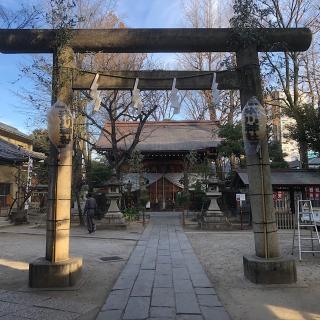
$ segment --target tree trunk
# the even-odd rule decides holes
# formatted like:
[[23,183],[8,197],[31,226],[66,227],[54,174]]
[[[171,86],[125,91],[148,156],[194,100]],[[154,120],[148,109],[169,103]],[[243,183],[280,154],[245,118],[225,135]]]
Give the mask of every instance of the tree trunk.
[[308,147],[307,143],[303,142],[304,143],[300,142],[299,147],[300,161],[302,170],[303,169],[308,169]]
[[82,227],[84,224],[84,219],[82,210],[80,202],[80,194],[78,190],[75,193],[77,203],[79,218],[79,222]]

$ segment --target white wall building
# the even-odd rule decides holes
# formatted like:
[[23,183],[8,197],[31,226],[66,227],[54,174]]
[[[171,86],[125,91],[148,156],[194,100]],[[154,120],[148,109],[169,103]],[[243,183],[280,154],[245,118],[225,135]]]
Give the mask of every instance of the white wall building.
[[300,158],[298,144],[296,141],[288,137],[289,132],[288,128],[296,123],[295,120],[284,115],[282,115],[280,119],[281,131],[281,140],[282,150],[285,155],[284,159],[288,162],[294,161],[296,160],[300,160]]

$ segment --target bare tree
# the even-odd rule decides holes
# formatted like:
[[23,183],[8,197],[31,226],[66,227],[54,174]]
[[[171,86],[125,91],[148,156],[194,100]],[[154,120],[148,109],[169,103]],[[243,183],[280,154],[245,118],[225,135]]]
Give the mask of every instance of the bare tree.
[[259,0],[258,5],[259,22],[262,27],[290,28],[303,27],[310,27],[314,34],[314,40],[311,49],[305,53],[294,52],[276,53],[266,53],[262,55],[262,61],[265,72],[264,75],[264,81],[266,89],[269,94],[276,90],[284,93],[279,95],[283,113],[297,121],[297,126],[302,128],[296,138],[298,137],[299,149],[301,163],[303,168],[308,167],[308,145],[304,127],[299,125],[301,109],[305,104],[312,103],[315,105],[319,103],[319,64],[318,60],[319,54],[319,24],[320,12],[318,2],[313,0],[290,0],[286,1],[274,0]]
[[41,11],[38,5],[34,5],[30,6],[30,5],[21,4],[18,9],[12,9],[8,6],[2,5],[0,3],[0,28],[6,28],[10,29],[13,28],[18,29],[29,28],[33,28],[37,26],[40,21],[42,16]]
[[[126,103],[116,103],[120,101],[118,96],[121,92],[114,90],[106,94],[101,105],[100,113],[106,113],[108,117],[108,126],[100,121],[101,117],[89,113],[84,109],[79,110],[89,121],[91,126],[99,130],[100,134],[104,136],[111,145],[111,150],[106,150],[97,145],[96,142],[91,139],[86,141],[100,154],[106,157],[111,167],[114,168],[119,176],[121,167],[130,157],[140,140],[143,127],[147,120],[156,109],[158,105],[145,105],[137,113],[132,109],[131,100],[127,98]],[[124,133],[117,128],[117,122],[121,120],[124,121],[134,121],[138,124],[135,129]],[[124,141],[127,145],[124,150],[122,147]],[[89,99],[89,94],[84,92],[84,93]],[[124,101],[123,96],[120,100]]]
[[[209,118],[212,120],[219,120],[223,123],[227,122],[232,123],[238,114],[239,106],[239,100],[237,92],[233,91],[227,91],[221,92],[221,101],[218,105],[214,99],[212,91],[208,90],[202,91],[191,91],[187,92],[185,102],[187,115],[193,119],[200,120]],[[196,28],[205,28],[222,27],[228,25],[228,18],[232,13],[227,3],[223,4],[219,1],[213,0],[193,0],[189,1],[183,1],[183,6],[186,26]],[[231,69],[235,67],[234,61],[234,57],[230,54],[207,52],[205,53],[186,53],[178,55],[178,62],[183,69],[202,71],[218,71],[224,68]],[[224,14],[222,16],[222,10]]]

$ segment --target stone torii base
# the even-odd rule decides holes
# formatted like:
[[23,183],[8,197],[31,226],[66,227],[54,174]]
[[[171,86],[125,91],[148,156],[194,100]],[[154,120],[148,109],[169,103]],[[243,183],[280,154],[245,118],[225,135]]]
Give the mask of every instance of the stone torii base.
[[295,261],[294,257],[288,256],[283,256],[276,258],[271,258],[267,259],[258,257],[253,255],[247,256],[243,256],[244,274],[247,279],[254,283],[259,284],[286,284],[295,283],[297,280],[297,275]]
[[42,288],[67,287],[74,286],[81,275],[82,267],[82,257],[70,257],[69,259],[64,261],[54,262],[49,261],[44,258],[40,258],[29,264],[29,286],[33,288]]

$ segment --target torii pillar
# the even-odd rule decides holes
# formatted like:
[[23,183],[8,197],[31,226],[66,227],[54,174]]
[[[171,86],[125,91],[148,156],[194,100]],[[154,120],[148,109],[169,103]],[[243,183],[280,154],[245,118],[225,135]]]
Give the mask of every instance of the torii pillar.
[[[293,283],[297,281],[295,259],[291,256],[281,256],[277,231],[277,227],[273,205],[273,194],[271,180],[271,175],[267,136],[260,143],[260,150],[258,150],[250,144],[244,135],[244,142],[249,182],[249,188],[255,246],[255,255],[243,256],[244,273],[247,279],[255,283],[270,284]],[[256,46],[249,46],[236,52],[237,66],[240,70],[240,88],[241,107],[243,108],[251,97],[257,97],[263,106],[262,89],[258,53]]]
[[[73,144],[72,140],[58,150],[51,142],[50,146],[49,167],[48,202],[47,224],[46,237],[46,254],[45,258],[40,258],[29,264],[29,287],[66,287],[74,285],[81,274],[82,266],[82,257],[69,257],[70,216],[71,206],[72,159],[73,151]],[[74,56],[72,48],[68,47],[64,47],[58,49],[53,56],[52,97],[53,103],[59,100],[70,108],[72,105],[73,96],[72,83],[72,69],[74,66]]]

